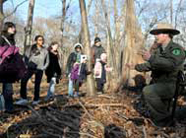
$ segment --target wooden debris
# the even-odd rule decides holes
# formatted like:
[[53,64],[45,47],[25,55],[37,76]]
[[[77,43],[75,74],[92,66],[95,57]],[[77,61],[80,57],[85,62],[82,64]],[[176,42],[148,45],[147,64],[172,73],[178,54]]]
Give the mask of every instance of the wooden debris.
[[[159,137],[163,138],[174,137],[186,137],[185,125],[181,125],[173,130],[157,129],[150,120],[140,116],[138,112],[134,109],[131,103],[133,99],[129,97],[124,96],[116,95],[108,95],[104,95],[95,97],[94,99],[89,97],[69,99],[64,99],[61,97],[54,101],[53,102],[43,103],[36,107],[29,106],[19,113],[20,114],[9,116],[2,116],[0,127],[0,137],[23,137],[27,136],[31,138],[34,137],[51,137],[58,138],[62,137],[73,138],[77,137],[88,138],[101,138],[106,137],[115,138],[144,138]],[[123,97],[126,97],[124,101]]]

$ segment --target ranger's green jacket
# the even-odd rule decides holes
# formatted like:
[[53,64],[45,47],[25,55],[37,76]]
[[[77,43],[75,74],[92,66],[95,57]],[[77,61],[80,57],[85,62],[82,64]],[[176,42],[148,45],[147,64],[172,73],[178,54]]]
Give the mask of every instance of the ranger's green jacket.
[[152,71],[151,77],[152,75],[152,81],[156,83],[159,82],[172,82],[176,81],[178,70],[183,70],[183,64],[186,56],[183,47],[177,44],[172,41],[170,41],[170,42],[165,49],[164,51],[161,46],[158,47],[151,56],[148,62],[136,65],[135,68],[137,71],[142,72]]

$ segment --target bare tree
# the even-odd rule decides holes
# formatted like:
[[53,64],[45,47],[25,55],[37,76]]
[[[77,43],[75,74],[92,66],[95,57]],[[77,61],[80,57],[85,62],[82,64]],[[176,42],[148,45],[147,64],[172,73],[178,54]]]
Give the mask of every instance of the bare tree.
[[87,8],[88,15],[89,15],[91,7],[93,0],[89,0],[88,5],[88,10]]
[[178,6],[176,10],[175,17],[175,27],[176,29],[178,22],[177,24],[178,17],[178,13],[179,15],[180,10],[183,0],[180,0]]
[[31,35],[32,31],[33,17],[34,10],[35,0],[29,0],[29,5],[28,14],[27,25],[25,29],[25,38],[24,47],[24,51],[26,51],[26,49],[30,47],[31,43]]
[[13,10],[9,13],[7,14],[5,13],[4,15],[3,4],[8,0],[0,0],[0,30],[1,30],[3,23],[3,21],[7,18],[11,16],[16,12],[19,7],[27,1],[29,0],[25,0],[21,2],[14,7],[13,6]]
[[[81,12],[81,16],[83,28],[84,37],[85,45],[85,51],[88,56],[89,54],[90,59],[89,57],[88,65],[88,69],[92,71],[91,62],[91,58],[90,54],[91,56],[90,41],[90,36],[88,27],[88,23],[87,16],[85,0],[79,0],[80,8]],[[93,77],[93,76],[92,74],[88,76],[87,81],[89,89],[89,95],[92,96],[96,95],[95,90],[94,82]]]
[[61,38],[61,47],[63,44],[63,36],[64,26],[66,14],[66,0],[61,0],[62,4],[62,12],[61,25],[61,35],[62,33]]
[[117,4],[117,0],[113,0],[114,4],[114,15],[115,29],[115,46],[119,45],[118,44],[120,31],[119,28],[120,28],[118,20],[118,11]]
[[3,6],[4,2],[8,1],[6,0],[0,0],[0,32],[1,30],[3,25],[4,15]]
[[16,5],[16,6],[9,14],[5,15],[4,19],[5,18],[6,18],[14,14],[21,5],[28,1],[29,0],[25,0],[23,1]]
[[173,22],[173,0],[170,0],[170,21],[172,25]]
[[123,82],[127,85],[134,85],[134,82],[132,78],[137,74],[139,73],[134,70],[131,70],[125,66],[127,62],[128,63],[132,63],[135,64],[144,62],[142,58],[142,56],[137,54],[138,50],[143,47],[144,43],[143,36],[140,27],[138,26],[134,8],[134,1],[132,0],[126,0],[126,11],[125,28],[125,44],[123,56],[122,71],[122,77],[121,82]]
[[107,10],[104,0],[101,0],[101,2],[105,18],[106,22],[107,34],[108,34],[109,44],[110,47],[108,48],[110,49],[109,52],[109,53],[113,53],[108,55],[111,55],[111,63],[114,68],[115,71],[116,69],[116,67],[115,54],[113,46],[113,41],[112,34],[110,26],[110,19],[108,15],[108,11],[107,13],[106,8]]
[[[77,41],[81,42],[79,43],[83,43],[82,40],[84,38],[83,35],[83,25],[81,23],[81,30],[80,31],[77,39],[79,39]],[[90,10],[92,3],[93,0],[89,0],[87,12],[88,12],[88,16],[90,14]]]
[[96,15],[95,18],[96,18],[95,21],[95,37],[98,36],[98,23],[99,19],[97,18],[99,18],[99,14],[100,10],[98,4],[98,0],[95,0],[95,9],[96,7],[95,14]]

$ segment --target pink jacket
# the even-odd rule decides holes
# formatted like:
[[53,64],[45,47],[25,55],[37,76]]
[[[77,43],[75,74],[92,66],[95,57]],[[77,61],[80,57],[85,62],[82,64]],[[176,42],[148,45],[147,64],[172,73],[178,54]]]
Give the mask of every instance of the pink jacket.
[[[102,76],[101,77],[102,73],[102,66],[100,62],[98,61],[97,61],[94,68],[94,78],[101,78]],[[111,72],[112,70],[112,68],[107,66],[106,64],[105,67],[104,65],[105,69],[107,72]]]

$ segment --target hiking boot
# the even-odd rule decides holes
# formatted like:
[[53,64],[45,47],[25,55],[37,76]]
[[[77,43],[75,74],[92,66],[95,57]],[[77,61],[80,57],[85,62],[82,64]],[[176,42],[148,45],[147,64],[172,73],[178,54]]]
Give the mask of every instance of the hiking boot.
[[97,94],[100,95],[104,93],[102,91],[98,91]]
[[15,109],[11,109],[13,110],[5,110],[4,113],[10,114],[14,114],[20,111],[21,110]]
[[79,92],[75,92],[74,97],[76,97],[74,98],[79,97]]
[[40,100],[36,100],[38,101],[34,101],[33,100],[32,105],[34,105],[34,106],[39,104],[40,102]]
[[27,105],[28,104],[28,100],[26,99],[21,99],[16,102],[14,103],[17,105]]
[[68,95],[67,98],[69,99],[70,98],[74,98],[74,96],[72,95]]
[[54,100],[54,96],[52,95],[50,96],[45,97],[44,102],[45,100],[45,102]]

